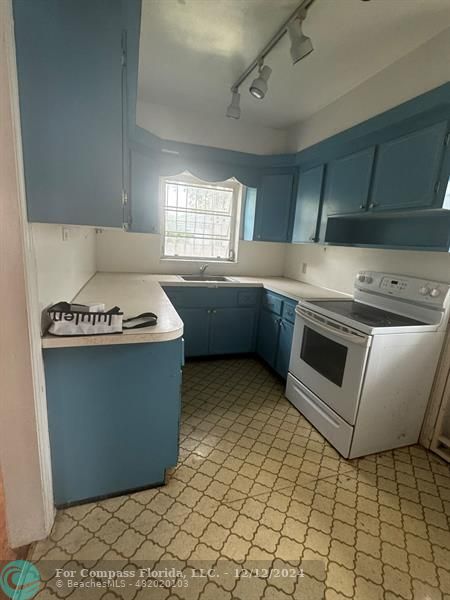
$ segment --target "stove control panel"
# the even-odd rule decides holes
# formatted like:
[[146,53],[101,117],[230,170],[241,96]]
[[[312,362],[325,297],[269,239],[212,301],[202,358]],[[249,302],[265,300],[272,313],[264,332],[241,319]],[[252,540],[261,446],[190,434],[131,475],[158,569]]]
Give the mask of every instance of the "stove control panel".
[[396,278],[395,279],[388,277],[383,277],[381,281],[381,286],[380,284],[381,289],[387,291],[388,293],[393,291],[397,292],[402,293],[408,288],[408,282],[405,280]]
[[370,271],[362,271],[357,274],[355,282],[355,291],[375,293],[379,295],[400,298],[407,301],[430,305],[436,308],[442,308],[450,303],[450,286],[444,283],[425,280],[419,278],[389,274]]

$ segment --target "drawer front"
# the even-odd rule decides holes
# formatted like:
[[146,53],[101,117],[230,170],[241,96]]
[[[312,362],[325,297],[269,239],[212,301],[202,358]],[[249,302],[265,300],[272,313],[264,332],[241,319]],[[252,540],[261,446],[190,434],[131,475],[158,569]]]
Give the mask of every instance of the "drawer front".
[[257,289],[253,290],[238,291],[237,300],[239,306],[255,306],[258,302],[260,291]]
[[288,321],[292,323],[295,323],[295,313],[296,303],[287,301],[284,301],[283,306],[282,317]]
[[273,294],[266,292],[263,297],[263,307],[267,310],[277,315],[281,315],[283,302],[280,298]]
[[299,411],[345,458],[349,457],[353,433],[353,427],[348,424],[315,395],[304,385],[289,373],[288,376],[285,394],[290,401]]

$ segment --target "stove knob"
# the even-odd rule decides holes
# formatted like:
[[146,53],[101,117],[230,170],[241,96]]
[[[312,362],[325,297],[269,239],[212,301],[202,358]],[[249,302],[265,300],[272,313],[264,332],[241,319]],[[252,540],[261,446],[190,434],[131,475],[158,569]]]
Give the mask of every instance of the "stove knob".
[[368,283],[369,284],[373,282],[373,278],[369,276],[367,276],[365,280],[367,284]]
[[437,297],[441,294],[441,290],[438,288],[434,288],[430,291],[430,295],[433,297]]
[[430,289],[426,286],[419,288],[419,293],[424,296],[428,295],[430,293]]
[[358,278],[357,276],[358,281],[362,282],[366,281],[366,277],[364,275],[360,274],[359,273]]

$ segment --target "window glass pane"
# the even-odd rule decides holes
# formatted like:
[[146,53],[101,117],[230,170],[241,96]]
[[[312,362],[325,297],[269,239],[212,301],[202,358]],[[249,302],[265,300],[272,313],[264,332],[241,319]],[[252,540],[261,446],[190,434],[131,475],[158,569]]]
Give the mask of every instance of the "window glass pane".
[[163,251],[165,256],[177,256],[182,257],[222,259],[228,260],[232,249],[233,233],[236,226],[236,213],[234,206],[236,189],[225,184],[189,183],[185,181],[177,181],[173,178],[165,182],[164,210],[165,224]]
[[450,209],[450,178],[447,185],[447,186],[443,204],[443,208],[448,209]]

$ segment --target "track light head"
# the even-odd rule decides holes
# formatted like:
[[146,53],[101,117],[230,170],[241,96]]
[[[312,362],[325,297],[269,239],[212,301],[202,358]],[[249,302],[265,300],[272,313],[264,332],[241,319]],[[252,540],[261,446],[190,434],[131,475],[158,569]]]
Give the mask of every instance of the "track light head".
[[232,97],[231,102],[227,108],[226,116],[230,118],[239,119],[241,114],[240,107],[240,94],[238,90],[232,90]]
[[258,99],[263,99],[267,93],[268,87],[268,80],[271,74],[272,70],[269,66],[265,65],[260,67],[258,76],[253,81],[249,89],[251,95]]
[[293,64],[295,64],[302,59],[311,53],[314,49],[310,38],[302,33],[302,23],[305,18],[300,16],[288,24],[288,32],[291,42],[290,52]]

